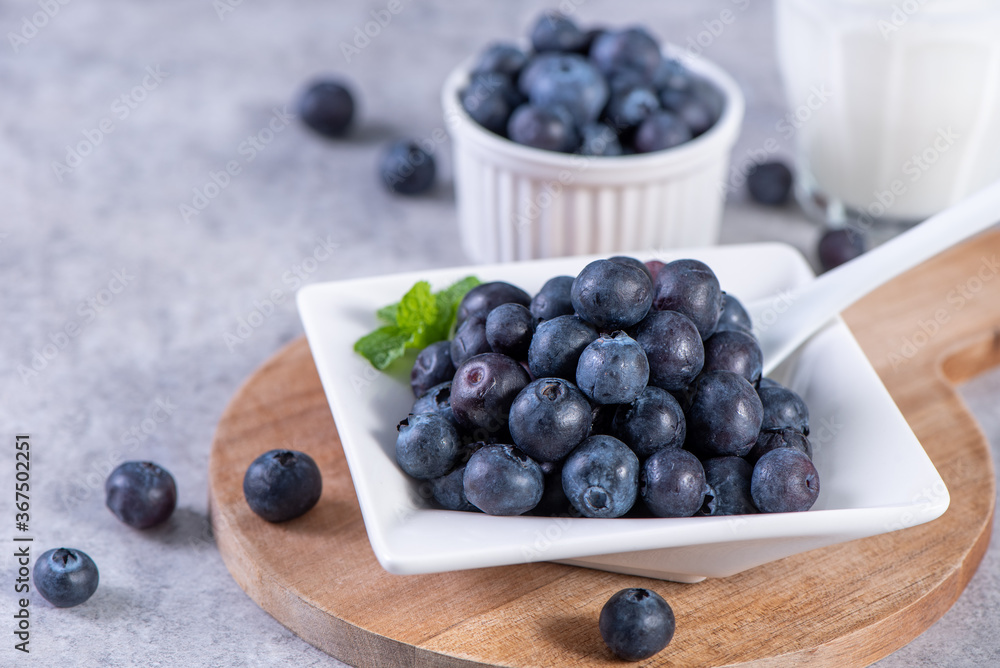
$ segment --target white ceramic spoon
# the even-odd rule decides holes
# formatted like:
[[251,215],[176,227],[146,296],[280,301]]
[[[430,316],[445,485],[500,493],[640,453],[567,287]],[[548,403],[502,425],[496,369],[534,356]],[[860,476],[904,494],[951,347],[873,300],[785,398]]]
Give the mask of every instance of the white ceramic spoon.
[[755,325],[763,354],[763,373],[768,374],[806,340],[844,309],[882,284],[944,250],[1000,221],[1000,182],[996,182],[855,259],[821,275],[803,287],[777,299],[773,297],[747,303],[746,307]]

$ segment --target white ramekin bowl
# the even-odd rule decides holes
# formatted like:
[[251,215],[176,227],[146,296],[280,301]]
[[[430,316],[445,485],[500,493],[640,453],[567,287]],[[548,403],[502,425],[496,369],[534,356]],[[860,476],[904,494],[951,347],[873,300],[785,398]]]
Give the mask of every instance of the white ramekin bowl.
[[[461,107],[458,93],[468,84],[471,59],[452,71],[443,86],[442,103],[453,145],[455,182],[461,237],[465,251],[476,263],[497,262],[648,249],[663,249],[717,244],[725,190],[722,186],[744,113],[745,101],[736,82],[716,65],[684,53],[682,61],[693,72],[708,79],[722,90],[727,101],[721,118],[706,133],[678,147],[654,153],[614,157],[593,157],[545,151],[517,144],[480,127]],[[669,55],[682,52],[668,45],[664,51]]]

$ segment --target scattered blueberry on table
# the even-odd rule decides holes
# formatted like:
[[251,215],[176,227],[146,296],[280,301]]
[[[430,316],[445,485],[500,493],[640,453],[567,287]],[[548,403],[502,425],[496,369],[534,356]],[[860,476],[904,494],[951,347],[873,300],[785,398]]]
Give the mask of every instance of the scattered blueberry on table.
[[177,494],[175,480],[167,470],[151,462],[129,461],[121,464],[112,471],[105,483],[106,505],[116,517],[124,523],[138,529],[145,529],[161,524],[169,518],[176,506]]
[[818,244],[818,254],[821,267],[825,270],[830,270],[863,254],[867,246],[866,236],[860,231],[852,228],[844,227],[842,228],[828,229],[822,235]]
[[76,606],[88,600],[98,588],[99,580],[99,573],[96,565],[89,555],[80,550],[71,548],[59,548],[48,550],[38,557],[33,570],[32,581],[39,593],[54,606],[63,608]]
[[379,161],[379,172],[382,182],[390,192],[405,195],[417,195],[428,191],[434,184],[436,173],[436,166],[433,156],[420,147],[414,140],[402,139],[390,143],[385,149]]
[[315,506],[321,496],[322,482],[320,471],[314,460],[307,454],[299,451],[276,449],[262,454],[251,463],[245,474],[243,482],[244,497],[252,511],[267,521],[275,523],[290,520],[300,516]]
[[628,588],[615,593],[602,608],[599,618],[599,628],[601,636],[608,647],[617,657],[627,661],[638,661],[651,657],[664,649],[672,640],[676,626],[674,614],[668,603],[657,593],[645,588]]
[[488,45],[479,55],[471,71],[468,84],[459,93],[459,102],[473,120],[488,131],[523,145],[544,150],[593,156],[616,156],[665,150],[684,143],[710,130],[724,113],[725,97],[716,85],[690,70],[677,59],[663,55],[659,41],[643,27],[581,29],[572,18],[558,12],[544,12],[530,28],[530,50],[525,50],[513,43],[499,42]]
[[752,200],[758,203],[770,206],[781,206],[787,202],[792,188],[793,176],[790,168],[782,162],[776,161],[770,161],[754,165],[747,177],[747,186]]
[[298,114],[303,123],[318,134],[330,138],[338,138],[346,135],[354,116],[355,106],[353,97],[345,82],[329,79],[321,79],[311,83],[301,95],[298,101]]

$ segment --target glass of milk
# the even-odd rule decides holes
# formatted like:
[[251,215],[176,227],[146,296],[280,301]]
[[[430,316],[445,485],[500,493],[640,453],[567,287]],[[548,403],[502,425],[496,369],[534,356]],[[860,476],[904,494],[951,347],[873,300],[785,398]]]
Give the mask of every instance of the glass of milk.
[[797,156],[797,197],[806,209],[829,222],[886,229],[892,224],[914,224],[1000,177],[1000,0],[775,0],[778,57],[790,110],[786,121],[795,137]]

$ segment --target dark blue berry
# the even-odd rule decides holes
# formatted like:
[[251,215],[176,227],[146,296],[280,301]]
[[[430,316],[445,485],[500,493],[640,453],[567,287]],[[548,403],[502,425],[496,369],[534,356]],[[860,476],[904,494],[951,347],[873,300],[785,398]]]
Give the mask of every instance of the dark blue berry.
[[754,386],[759,381],[762,371],[763,356],[759,344],[753,335],[745,331],[735,330],[717,331],[704,342],[705,352],[705,363],[702,372],[708,372],[718,370],[726,370],[738,373]]
[[610,125],[615,128],[624,129],[638,126],[655,112],[660,111],[660,103],[655,91],[651,88],[646,86],[636,86],[612,93],[605,112],[606,117]]
[[641,28],[634,27],[621,30],[607,30],[595,39],[589,53],[590,58],[601,71],[607,75],[626,69],[635,70],[651,83],[662,59],[660,47],[654,38]]
[[569,112],[577,129],[589,123],[596,121],[608,100],[609,93],[607,84],[601,73],[585,58],[576,54],[559,54],[551,57],[546,67],[534,75],[526,92],[531,105],[538,108],[550,108],[561,106]]
[[275,449],[260,455],[249,466],[243,479],[243,492],[248,505],[257,515],[270,522],[281,522],[301,516],[317,503],[322,493],[322,479],[318,466],[308,454],[298,451]]
[[779,430],[789,428],[800,432],[805,435],[809,435],[809,417],[808,408],[802,397],[792,390],[784,387],[768,387],[757,389],[763,407],[762,430]]
[[536,52],[572,52],[581,50],[586,41],[586,36],[571,19],[560,13],[549,11],[540,15],[533,26],[530,35],[532,46]]
[[411,371],[410,379],[411,387],[415,397],[420,397],[433,387],[452,379],[455,369],[450,352],[450,341],[440,341],[431,344],[424,348],[417,356]]
[[505,429],[511,405],[519,392],[529,383],[529,374],[514,358],[491,352],[474,356],[462,363],[457,370],[451,388],[450,401],[455,421],[460,425],[469,429],[485,429],[493,432]]
[[453,416],[450,403],[450,396],[452,381],[450,380],[433,387],[428,390],[417,399],[414,403],[410,413],[417,414],[435,412],[440,413],[449,419],[453,421]]
[[354,113],[354,101],[349,89],[342,82],[323,80],[313,82],[302,94],[298,103],[298,112],[301,119],[309,128],[326,137],[339,137],[345,134],[351,123]]
[[652,284],[648,274],[631,264],[602,259],[591,262],[575,278],[571,291],[571,299],[576,312],[583,318],[597,327],[607,330],[622,329],[634,325],[643,319],[648,312],[653,300]]
[[602,336],[593,342],[582,352],[578,363],[576,375],[577,386],[593,402],[603,404],[621,404],[630,403],[636,399],[646,386],[649,378],[649,365],[642,347],[624,332],[619,331],[609,336]]
[[478,510],[466,498],[464,490],[464,475],[466,466],[462,465],[451,472],[432,481],[432,493],[434,500],[446,510],[461,511],[474,511]]
[[752,449],[745,457],[750,464],[754,464],[766,453],[778,448],[785,447],[797,449],[812,458],[812,447],[808,438],[800,432],[793,429],[783,429],[776,431],[762,431]]
[[514,443],[529,456],[540,462],[554,462],[562,459],[589,435],[591,426],[591,406],[586,397],[569,381],[558,378],[541,378],[530,383],[519,393],[511,407],[509,427]]
[[804,453],[794,448],[783,447],[772,450],[761,457],[754,467],[751,482],[751,492],[754,503],[760,511],[766,513],[807,511],[814,504],[819,494],[820,484],[818,472],[809,457]]
[[723,292],[723,301],[722,310],[717,324],[716,331],[727,330],[740,330],[752,333],[753,325],[750,317],[740,301],[730,294]]
[[600,335],[593,326],[574,315],[563,315],[541,322],[537,326],[529,348],[528,359],[530,371],[536,378],[557,377],[567,379],[575,383],[578,361],[583,350]]
[[605,123],[592,123],[584,126],[581,131],[582,139],[578,154],[592,156],[622,156],[622,147],[616,132]]
[[702,374],[697,381],[687,414],[688,437],[686,447],[701,457],[742,456],[748,454],[759,434],[763,413],[761,402],[753,386],[743,377],[730,371],[720,370]]
[[689,141],[692,137],[691,130],[678,115],[668,111],[655,111],[646,117],[639,126],[634,139],[635,148],[638,153],[647,153],[669,149]]
[[679,312],[687,316],[696,326],[703,340],[708,338],[715,330],[722,311],[723,304],[722,291],[718,279],[712,270],[705,263],[692,259],[683,259],[668,263],[661,268],[654,284],[655,293],[652,308],[656,310],[670,310]]
[[487,445],[476,451],[470,458],[464,473],[464,492],[469,502],[487,514],[508,516],[519,515],[531,510],[541,501],[544,485],[543,474],[539,465],[519,449],[511,445]]
[[758,511],[752,500],[750,487],[753,468],[746,460],[740,457],[720,457],[707,459],[702,462],[709,491],[708,496],[700,514],[715,516],[726,516],[758,513]]
[[523,51],[515,45],[506,43],[493,43],[482,51],[473,69],[473,74],[497,72],[515,79],[527,62],[527,57]]
[[640,481],[640,493],[645,504],[653,514],[659,517],[690,517],[700,510],[705,500],[708,489],[703,467],[698,458],[689,451],[679,448],[664,448],[657,451],[646,460],[643,466]]
[[96,565],[89,555],[80,550],[69,548],[58,548],[45,551],[38,557],[32,572],[32,582],[40,594],[54,606],[63,608],[76,606],[88,600],[98,588],[99,580],[99,573]]
[[486,335],[486,322],[487,314],[476,313],[462,322],[450,343],[450,356],[456,368],[469,358],[492,350]]
[[629,446],[641,458],[648,457],[661,448],[682,448],[686,435],[686,421],[680,405],[670,393],[658,387],[650,385],[646,387],[634,402],[617,407],[612,426],[614,435]]
[[671,392],[681,391],[694,381],[703,368],[705,356],[702,339],[695,324],[687,316],[675,311],[666,310],[662,311],[651,311],[635,330],[635,338],[646,354],[650,369],[650,384]]
[[546,282],[532,300],[530,306],[530,310],[535,319],[539,321],[548,320],[563,315],[573,315],[574,311],[570,297],[574,276],[556,276]]
[[622,265],[631,266],[646,274],[652,283],[653,276],[648,266],[643,262],[631,256],[611,256],[608,260]]
[[777,206],[785,204],[788,200],[791,191],[793,179],[792,173],[788,166],[780,162],[767,162],[754,165],[747,177],[747,184],[750,195],[754,201],[764,205]]
[[399,140],[390,144],[383,153],[379,165],[379,173],[384,184],[390,192],[406,195],[413,195],[425,192],[433,186],[436,173],[435,159],[411,140]]
[[470,83],[460,94],[460,100],[463,108],[475,122],[490,131],[500,135],[505,135],[508,121],[513,109],[511,102],[515,93],[515,88],[509,77],[498,73],[483,73],[474,75]]
[[523,290],[507,282],[497,281],[480,284],[468,291],[459,304],[456,317],[456,323],[459,327],[468,317],[474,314],[481,314],[485,318],[489,312],[501,304],[514,303],[529,306],[532,298]]
[[613,595],[603,607],[599,619],[599,628],[602,638],[610,650],[618,657],[626,661],[639,661],[650,657],[661,651],[670,643],[675,631],[675,620],[672,608],[656,593],[646,588],[631,588],[622,590]]
[[398,432],[395,449],[396,460],[402,470],[414,478],[428,480],[443,476],[454,467],[461,453],[461,442],[456,428],[450,419],[439,413],[423,413],[409,416],[397,425]]
[[579,144],[579,139],[571,117],[563,107],[543,108],[524,103],[514,111],[509,120],[506,134],[513,142],[540,149],[561,152],[573,152]]
[[639,468],[638,458],[624,443],[610,436],[600,435],[590,437],[581,444],[568,456],[563,465],[562,478],[564,492],[572,505],[585,517],[606,518],[622,517],[633,505],[637,495]]
[[572,507],[562,487],[562,462],[541,462],[540,466],[543,472],[544,482],[544,489],[542,497],[537,506],[531,511],[531,515],[554,517],[580,516]]
[[176,506],[177,492],[174,479],[168,471],[151,462],[128,461],[121,464],[112,471],[105,482],[106,505],[117,518],[126,524],[135,528],[143,529],[155,526],[167,520]]
[[500,305],[491,311],[485,320],[485,335],[490,349],[494,352],[505,354],[518,360],[525,360],[534,330],[534,319],[528,308],[519,304],[509,303]]
[[824,270],[829,270],[853,259],[859,256],[865,252],[867,244],[864,232],[850,228],[829,229],[821,236],[818,246],[818,253],[821,265]]

